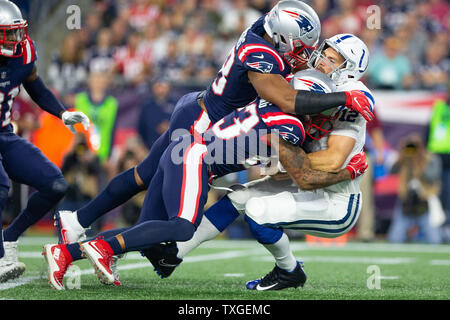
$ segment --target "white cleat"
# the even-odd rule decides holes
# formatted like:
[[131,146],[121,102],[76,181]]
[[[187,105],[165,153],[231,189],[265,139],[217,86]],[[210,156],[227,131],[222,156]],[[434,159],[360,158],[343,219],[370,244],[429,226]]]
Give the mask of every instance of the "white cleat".
[[18,261],[18,252],[17,248],[18,244],[18,241],[9,241],[3,242],[4,252],[4,256],[0,260],[0,283],[6,282],[6,281],[18,278],[25,272],[26,267],[24,263]]
[[85,233],[87,229],[83,228],[78,221],[77,216],[77,211],[58,211],[55,215],[54,219],[55,221],[55,225],[57,228],[59,240],[59,244],[67,244],[85,240],[86,238]]

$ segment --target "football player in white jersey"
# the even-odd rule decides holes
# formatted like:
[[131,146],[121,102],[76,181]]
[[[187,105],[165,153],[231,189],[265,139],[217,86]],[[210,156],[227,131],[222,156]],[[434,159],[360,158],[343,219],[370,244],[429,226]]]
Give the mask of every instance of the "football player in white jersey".
[[[236,217],[231,211],[245,213],[245,217],[255,238],[268,249],[274,257],[276,262],[274,269],[264,277],[247,283],[247,289],[266,290],[278,290],[290,287],[304,286],[306,276],[290,249],[289,240],[282,230],[287,228],[298,230],[303,233],[323,237],[337,237],[349,231],[357,221],[361,208],[360,177],[321,189],[313,185],[304,184],[299,186],[289,183],[277,182],[273,177],[266,177],[240,186],[219,201],[217,208],[214,215],[206,213],[192,240],[175,244],[159,245],[159,249],[153,249],[151,254],[147,255],[157,271],[163,278],[169,276],[185,255],[203,242],[214,238],[228,226]],[[362,150],[365,142],[366,122],[362,116],[344,107],[340,107],[331,113],[314,116],[304,123],[309,127],[308,133],[312,140],[309,144],[308,157],[312,168],[330,172],[337,171],[346,166],[351,158],[359,153],[364,157]],[[370,90],[359,80],[367,69],[369,57],[367,46],[356,36],[348,34],[339,34],[324,41],[308,62],[309,67],[328,75],[335,85],[334,91],[361,90],[369,99],[373,108],[374,100]],[[321,83],[325,86],[331,87],[312,73],[311,82],[303,77],[293,77],[294,89],[315,86]],[[296,163],[285,158],[283,164]]]

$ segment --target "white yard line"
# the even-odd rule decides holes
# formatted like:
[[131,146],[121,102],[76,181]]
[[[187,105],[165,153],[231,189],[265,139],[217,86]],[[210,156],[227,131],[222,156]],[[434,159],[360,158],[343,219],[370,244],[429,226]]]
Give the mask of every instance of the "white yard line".
[[[378,251],[397,252],[412,252],[435,253],[448,253],[450,256],[450,244],[435,245],[433,244],[408,244],[380,243],[348,242],[342,246],[324,245],[310,244],[303,241],[291,241],[291,248],[294,250],[318,250],[353,251],[363,251],[374,252]],[[262,246],[254,240],[244,240],[218,239],[205,242],[201,244],[201,248],[230,249],[234,249],[238,248],[245,249],[254,249]],[[42,246],[49,243],[57,243],[57,237],[22,237],[18,240],[20,245],[31,245]]]
[[[382,243],[349,242],[344,245],[326,245],[310,244],[303,241],[291,241],[291,249],[294,250],[305,251],[309,250],[344,251],[359,251],[376,252],[380,251],[393,252],[400,252],[445,253],[450,254],[450,245],[448,244],[437,245],[431,244],[406,244]],[[260,246],[255,240],[213,240],[201,244],[201,248],[214,248],[221,249],[234,248],[238,247],[243,249],[254,248]]]
[[439,266],[450,266],[450,260],[431,260],[430,263],[430,265]]
[[377,278],[384,280],[396,280],[400,278],[399,276],[380,276]]
[[30,283],[38,279],[40,279],[40,276],[30,276],[26,277],[22,277],[12,282],[11,281],[4,283],[0,284],[0,291],[5,290],[6,290],[20,286]]
[[[416,258],[402,258],[380,257],[368,257],[332,256],[304,256],[302,255],[299,259],[306,263],[311,262],[336,263],[350,263],[373,264],[404,264],[416,262]],[[267,257],[254,258],[255,260],[264,261],[274,261],[271,256]]]
[[[294,242],[291,243],[291,250],[306,252],[310,250],[342,251],[395,252],[450,253],[450,245],[405,244],[375,243],[361,243],[355,242],[347,243],[343,246],[329,246],[311,245],[304,242]],[[234,249],[239,248],[245,250],[236,250],[202,255],[186,256],[183,263],[191,263],[203,261],[209,261],[234,258],[246,256],[259,256],[258,260],[273,261],[273,259],[262,246],[253,240],[212,240],[202,244],[202,248],[227,249]],[[302,254],[301,259],[306,262],[342,263],[385,264],[402,264],[414,262],[416,258],[401,257],[403,258],[379,257],[306,256]],[[57,237],[23,237],[19,241],[20,245],[32,245],[41,246],[47,243],[57,243]],[[0,284],[0,291],[10,289],[30,283],[41,278],[40,276],[30,276],[19,278],[17,281]],[[119,266],[119,270],[130,270],[151,267],[150,262],[143,262],[123,264]],[[19,257],[35,259],[42,258],[41,252],[33,251],[19,251]],[[138,253],[133,252],[127,254],[124,260],[139,260],[144,258]],[[430,265],[450,265],[450,260],[431,260]],[[93,274],[93,269],[85,269],[80,271],[82,275]],[[395,276],[390,277],[394,280]]]
[[[189,257],[185,257],[183,263],[190,263],[204,261],[209,261],[234,258],[245,256],[258,255],[263,252],[260,248],[255,250],[240,250],[223,252]],[[6,290],[27,284],[41,278],[40,276],[30,276],[28,277],[22,277],[16,280],[0,284],[0,291]],[[119,265],[118,270],[131,270],[151,267],[150,262],[146,261],[147,262],[131,263]],[[18,256],[29,258],[43,258],[40,252],[20,252]],[[127,254],[124,260],[130,260],[138,258],[145,259],[140,254],[136,254]],[[81,275],[93,274],[95,270],[91,268],[80,270]],[[71,272],[69,268],[68,273]]]

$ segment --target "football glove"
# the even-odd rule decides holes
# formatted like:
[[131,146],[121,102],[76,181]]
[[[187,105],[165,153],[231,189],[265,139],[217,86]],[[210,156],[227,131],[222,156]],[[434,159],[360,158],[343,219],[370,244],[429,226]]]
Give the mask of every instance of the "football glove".
[[371,106],[369,100],[366,95],[362,92],[358,90],[354,90],[350,91],[345,91],[346,97],[346,102],[345,106],[353,110],[358,112],[360,114],[368,121],[370,121],[374,119],[374,115],[372,111],[371,110]]
[[88,117],[83,113],[79,111],[66,111],[62,113],[61,118],[63,122],[70,131],[74,134],[77,132],[74,127],[74,124],[78,123],[82,124],[85,130],[90,126],[90,121]]
[[352,181],[353,180],[360,176],[365,172],[368,167],[367,159],[366,158],[366,154],[363,152],[361,152],[352,157],[347,166],[346,169],[350,171]]

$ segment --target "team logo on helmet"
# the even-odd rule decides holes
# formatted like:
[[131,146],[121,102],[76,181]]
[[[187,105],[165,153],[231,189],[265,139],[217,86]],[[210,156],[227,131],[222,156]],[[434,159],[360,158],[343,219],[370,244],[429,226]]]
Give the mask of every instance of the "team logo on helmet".
[[300,36],[302,36],[306,33],[308,33],[314,29],[314,27],[309,19],[304,16],[292,11],[284,10],[283,11],[285,12],[295,19],[296,23],[299,25],[300,31]]
[[256,61],[258,62],[248,63],[247,62],[248,67],[249,65],[250,67],[260,71],[263,73],[270,73],[270,72],[273,68],[273,64],[267,62],[261,61]]

